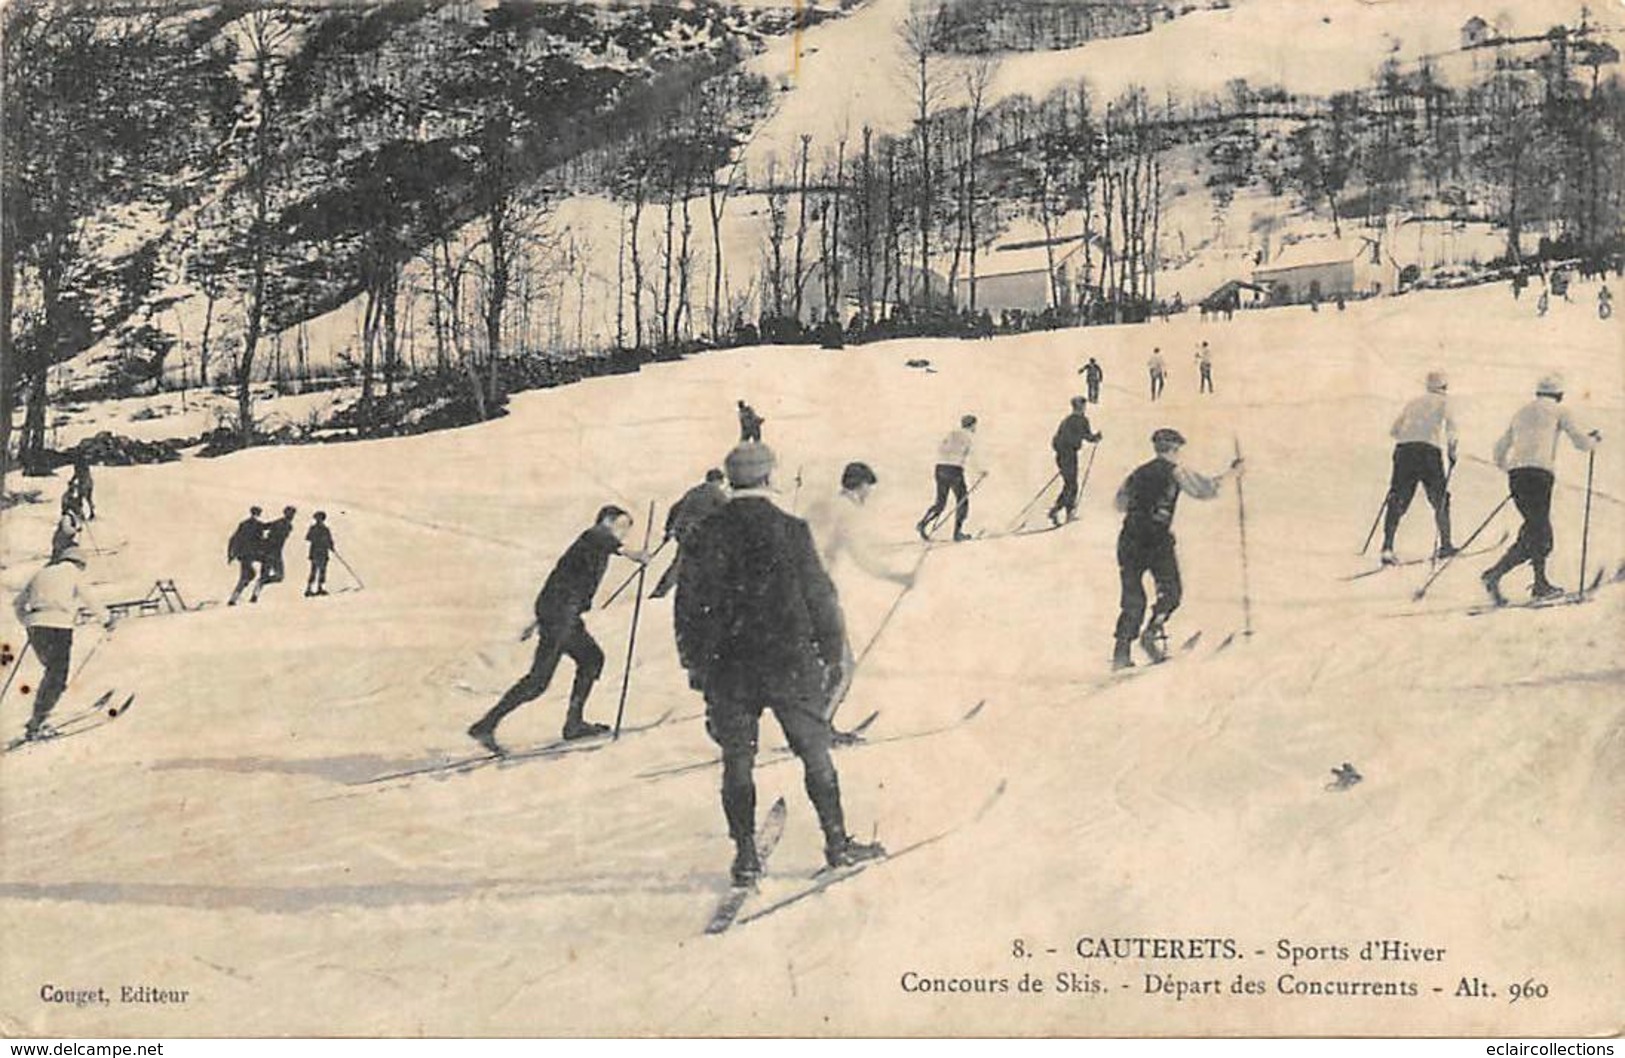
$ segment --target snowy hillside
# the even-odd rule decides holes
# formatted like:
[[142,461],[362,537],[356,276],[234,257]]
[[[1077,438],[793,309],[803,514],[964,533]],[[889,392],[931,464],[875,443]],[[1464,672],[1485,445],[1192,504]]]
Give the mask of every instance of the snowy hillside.
[[[412,439],[279,449],[152,467],[98,468],[95,576],[109,600],[142,595],[156,577],[174,577],[189,601],[221,599],[232,584],[223,543],[250,503],[323,510],[366,589],[306,601],[298,535],[290,545],[289,579],[258,604],[127,621],[90,659],[61,706],[74,710],[108,687],[138,695],[130,714],[90,733],[0,757],[0,1031],[22,1035],[795,1033],[799,1034],[1600,1033],[1618,1031],[1625,719],[1618,649],[1625,592],[1610,583],[1588,605],[1468,617],[1488,555],[1455,563],[1420,605],[1409,601],[1427,566],[1346,582],[1371,559],[1354,555],[1387,484],[1390,420],[1432,367],[1448,369],[1461,411],[1463,459],[1453,483],[1459,540],[1503,497],[1505,479],[1483,460],[1542,372],[1563,369],[1575,411],[1600,429],[1588,562],[1614,570],[1625,558],[1625,407],[1620,325],[1595,318],[1593,284],[1542,320],[1500,286],[1353,303],[1345,313],[1284,309],[1205,326],[1192,319],[971,341],[904,341],[843,351],[750,348],[516,397],[505,420]],[[664,508],[729,449],[739,397],[765,414],[785,506],[805,507],[855,457],[878,469],[877,515],[906,564],[920,552],[910,526],[928,501],[936,441],[964,411],[977,412],[986,484],[974,494],[971,527],[1000,531],[1053,470],[1047,442],[1090,355],[1106,368],[1105,399],[1090,416],[1104,435],[1074,528],[935,549],[856,681],[843,718],[880,710],[870,744],[837,754],[851,830],[899,849],[951,829],[944,838],[716,939],[701,936],[731,856],[711,768],[654,774],[714,756],[674,653],[670,600],[645,603],[627,705],[628,725],[670,720],[607,749],[368,786],[366,779],[472,751],[462,731],[529,663],[519,638],[538,584],[600,503]],[[1244,620],[1236,492],[1180,505],[1176,526],[1187,594],[1174,635],[1204,634],[1192,656],[1116,683],[1106,678],[1117,599],[1112,492],[1164,424],[1187,433],[1189,463],[1212,472],[1242,448],[1253,637],[1213,652]],[[762,809],[783,794],[790,820],[755,908],[787,895],[819,864],[819,835],[794,762],[767,763],[779,736],[768,724],[757,775]],[[1239,961],[1079,959],[1080,937],[1233,937]],[[3,583],[8,601],[45,549],[56,492],[4,514]],[[1565,447],[1559,458],[1553,578],[1576,585],[1586,460]],[[1045,977],[1068,970],[1103,983],[1102,994],[921,994],[904,980]],[[587,619],[610,659],[587,716],[613,715],[633,607],[625,600]],[[1417,998],[1333,999],[1282,993],[1282,980],[1413,981]],[[515,746],[557,735],[570,663],[550,690],[503,726]],[[887,586],[843,577],[842,599],[860,647],[895,598]],[[1359,945],[1383,937],[1446,950],[1440,962],[1361,963]],[[1146,401],[1143,362],[1155,343],[1173,365],[1166,399]],[[1190,352],[1202,338],[1215,346],[1217,395],[1198,398]],[[1145,993],[1164,974],[1226,982],[1221,996]],[[188,990],[184,1005],[119,1004],[122,984]],[[1356,951],[1347,961],[1281,962],[1280,940]],[[1405,557],[1432,546],[1420,497],[1398,539]],[[114,993],[109,1006],[42,1002],[45,985]],[[1496,1001],[1453,997],[1468,976],[1492,982]],[[1366,780],[1329,792],[1330,769],[1349,761]],[[1545,998],[1509,1004],[1509,981],[1545,984]],[[15,688],[0,710],[7,736],[26,718]],[[1229,994],[1237,973],[1264,982],[1264,996]]]
[[[1386,58],[1407,62],[1459,49],[1461,25],[1476,14],[1490,15],[1483,5],[1466,0],[1371,3],[1366,0],[1235,0],[1225,9],[1194,11],[1143,34],[1094,41],[1073,49],[1002,54],[989,99],[990,104],[1023,93],[1037,100],[1060,86],[1086,80],[1099,100],[1113,99],[1131,85],[1143,86],[1153,100],[1224,93],[1229,81],[1242,77],[1257,86],[1277,85],[1295,95],[1327,95],[1365,85]],[[802,133],[822,144],[857,135],[866,122],[880,132],[907,133],[916,104],[897,33],[912,8],[909,0],[874,0],[851,16],[811,28],[797,39],[780,39],[751,64],[764,75],[778,78],[789,88],[773,118],[751,144],[751,159],[790,158]],[[1576,19],[1580,7],[1569,0],[1526,0],[1498,14],[1508,35],[1535,35]],[[943,106],[963,104],[955,71],[965,60],[940,57]],[[1618,32],[1625,24],[1618,6],[1592,5],[1592,23]]]

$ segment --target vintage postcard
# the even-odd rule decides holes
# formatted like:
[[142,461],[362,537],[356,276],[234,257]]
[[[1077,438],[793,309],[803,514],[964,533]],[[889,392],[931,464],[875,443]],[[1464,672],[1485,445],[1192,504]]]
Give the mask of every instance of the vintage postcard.
[[12,1037],[1107,1036],[1617,1036],[1625,1013],[1625,335],[1612,303],[1625,286],[1625,8],[1613,0],[707,0],[600,4],[511,0],[8,0],[4,8],[0,600],[0,1034]]

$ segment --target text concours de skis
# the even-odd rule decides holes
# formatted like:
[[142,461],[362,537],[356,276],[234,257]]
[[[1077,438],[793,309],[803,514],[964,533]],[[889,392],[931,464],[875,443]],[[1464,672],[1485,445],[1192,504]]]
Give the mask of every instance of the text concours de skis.
[[[1387,996],[1412,997],[1420,995],[1420,986],[1413,980],[1365,980],[1343,976],[1317,976],[1303,972],[1306,966],[1353,962],[1357,964],[1442,963],[1447,950],[1391,939],[1369,940],[1357,945],[1331,944],[1304,944],[1281,938],[1272,949],[1255,952],[1293,969],[1275,975],[1274,992],[1294,996]],[[1092,967],[1123,962],[1163,962],[1200,963],[1240,961],[1247,958],[1234,938],[1114,937],[1090,935],[1078,938],[1068,955],[1088,962]],[[898,985],[906,993],[949,994],[1006,994],[1019,991],[1036,991],[1031,973],[1019,977],[940,974],[910,968],[901,974]],[[1178,1000],[1194,995],[1261,994],[1268,988],[1263,980],[1237,978],[1232,987],[1215,977],[1190,977],[1191,965],[1185,973],[1145,973],[1144,993],[1168,995]],[[1101,994],[1108,987],[1101,978],[1067,969],[1055,974],[1052,990],[1063,993]],[[1025,959],[1033,954],[1025,942],[1017,941],[1013,956]],[[1056,949],[1041,949],[1052,955],[1060,954]]]

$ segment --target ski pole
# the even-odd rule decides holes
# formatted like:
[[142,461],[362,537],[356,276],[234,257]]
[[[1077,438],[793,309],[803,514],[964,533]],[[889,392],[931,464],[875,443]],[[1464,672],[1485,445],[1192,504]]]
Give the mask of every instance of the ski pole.
[[[642,599],[644,582],[648,562],[647,557],[639,565],[636,577],[637,585],[625,666],[612,739],[618,740],[622,725],[629,684]],[[652,525],[655,513],[655,502],[651,499],[648,510],[643,549],[646,556],[652,532]]]
[[[634,580],[638,578],[643,571],[643,567],[639,569],[632,571],[620,585],[605,601],[599,608],[602,609],[606,608],[616,600]],[[666,537],[661,542],[649,556],[649,561],[652,562],[670,541],[672,537]]]
[[[1458,555],[1468,548],[1501,511],[1512,498],[1510,494],[1501,501],[1458,549]],[[1434,582],[1444,573],[1456,556],[1452,555],[1441,563],[1427,579],[1413,594],[1413,600],[1420,601]]]
[[[1249,638],[1252,634],[1250,580],[1247,551],[1245,506],[1242,475],[1238,473],[1236,479],[1236,488],[1238,500],[1238,518],[1243,589],[1244,621],[1243,635]],[[1240,463],[1242,459],[1238,436],[1233,435],[1236,463]]]
[[1027,515],[1060,476],[1060,472],[1058,469],[1018,513],[1015,520],[1011,524],[1009,532],[1016,532],[1025,524]]
[[1577,590],[1579,598],[1583,599],[1586,589],[1586,578],[1588,557],[1589,529],[1595,458],[1595,448],[1588,453],[1588,465],[1586,495],[1584,510],[1580,572]]
[[358,588],[365,589],[365,584],[353,568],[334,547],[332,554],[341,564],[356,582]]
[[970,496],[988,476],[986,471],[983,471],[953,508],[940,512],[927,528],[927,537],[933,535],[944,523],[950,513],[955,513],[968,506]]
[[1358,553],[1362,556],[1366,554],[1378,528],[1388,508],[1391,496],[1386,492],[1384,498],[1372,523],[1361,549]]
[[111,637],[112,633],[110,629],[104,629],[103,633],[85,653],[66,683],[71,683],[78,678],[91,659],[97,652]]
[[[1445,478],[1441,502],[1447,511],[1449,507],[1449,487],[1456,463],[1453,459],[1449,465]],[[1435,567],[1440,560],[1439,551],[1444,541],[1437,524],[1437,511],[1435,511],[1435,544],[1431,562]]]
[[904,600],[913,589],[925,560],[931,552],[935,542],[929,542],[915,563],[909,583],[901,590],[878,624],[874,633],[862,651],[857,655],[852,667],[854,676],[879,640]]
[[24,658],[32,648],[32,641],[25,640],[18,653],[3,683],[0,687],[0,703],[8,692],[17,672],[20,668]]
[[1080,480],[1078,491],[1078,502],[1080,503],[1085,493],[1090,475],[1098,450],[1098,441],[1092,445],[1090,457],[1086,464],[1084,472]]

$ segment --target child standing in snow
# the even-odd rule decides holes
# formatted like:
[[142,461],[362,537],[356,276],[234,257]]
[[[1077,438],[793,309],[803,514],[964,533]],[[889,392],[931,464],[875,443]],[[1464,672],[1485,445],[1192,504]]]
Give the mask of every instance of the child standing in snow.
[[331,531],[326,524],[326,515],[324,511],[316,511],[313,517],[313,523],[307,531],[305,538],[309,546],[308,554],[310,569],[304,596],[327,595],[325,580],[330,556],[335,546]]

